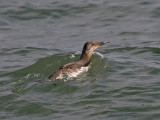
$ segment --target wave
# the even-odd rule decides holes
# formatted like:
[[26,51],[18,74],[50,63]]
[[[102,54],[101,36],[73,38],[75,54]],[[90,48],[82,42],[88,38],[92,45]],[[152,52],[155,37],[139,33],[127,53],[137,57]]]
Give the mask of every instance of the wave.
[[[47,79],[49,75],[53,73],[55,71],[61,66],[65,64],[71,62],[76,61],[78,60],[80,56],[79,52],[75,52],[77,53],[61,54],[56,54],[48,57],[42,58],[40,58],[37,62],[32,65],[22,69],[9,73],[5,74],[5,76],[10,76],[14,78],[16,78],[28,80],[43,79]],[[97,74],[102,72],[102,71],[106,70],[107,66],[106,60],[102,54],[98,52],[95,52],[92,57],[91,63],[90,63],[88,72],[84,73],[87,77],[93,76]],[[80,75],[79,80],[81,77]]]

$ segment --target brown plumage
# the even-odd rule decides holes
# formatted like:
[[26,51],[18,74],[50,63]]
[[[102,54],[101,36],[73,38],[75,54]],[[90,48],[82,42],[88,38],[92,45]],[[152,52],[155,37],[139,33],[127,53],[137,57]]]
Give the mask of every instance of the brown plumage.
[[94,50],[103,45],[109,43],[107,40],[107,42],[103,42],[89,41],[90,42],[86,42],[84,45],[80,59],[76,62],[72,62],[62,66],[56,71],[51,75],[50,74],[49,79],[60,79],[64,76],[63,75],[71,74],[69,73],[75,73],[83,67],[87,67],[89,64]]

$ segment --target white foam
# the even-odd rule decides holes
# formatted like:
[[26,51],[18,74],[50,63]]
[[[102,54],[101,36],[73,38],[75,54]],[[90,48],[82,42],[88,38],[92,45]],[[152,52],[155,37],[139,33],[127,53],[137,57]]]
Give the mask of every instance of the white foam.
[[77,55],[81,54],[81,51],[76,51],[75,55],[76,54]]
[[93,52],[93,54],[95,54],[103,58],[105,57],[99,52]]
[[73,54],[71,54],[70,58],[75,58],[75,55]]

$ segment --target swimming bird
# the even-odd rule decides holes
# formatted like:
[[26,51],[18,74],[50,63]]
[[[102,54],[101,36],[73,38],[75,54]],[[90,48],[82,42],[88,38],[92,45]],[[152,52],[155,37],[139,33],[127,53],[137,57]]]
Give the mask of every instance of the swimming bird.
[[89,41],[85,43],[83,47],[82,53],[80,58],[77,62],[73,62],[66,64],[62,66],[56,71],[51,75],[50,74],[49,79],[62,79],[64,76],[75,77],[79,74],[84,71],[87,71],[88,66],[91,60],[92,55],[94,50],[101,46],[106,44],[110,42],[107,41],[105,42]]

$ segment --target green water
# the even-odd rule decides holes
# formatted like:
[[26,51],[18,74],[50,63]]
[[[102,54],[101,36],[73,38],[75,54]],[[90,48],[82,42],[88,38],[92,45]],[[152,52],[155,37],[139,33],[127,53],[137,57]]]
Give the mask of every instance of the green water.
[[[159,0],[148,1],[144,0],[139,1],[135,0],[130,1],[124,0],[117,1],[101,0],[97,1],[93,0],[42,0],[26,0],[20,1],[16,0],[12,1],[6,0],[2,0],[0,4],[0,120],[107,120],[160,120],[160,29],[160,4]],[[86,41],[110,41],[110,43],[97,49],[93,56],[89,67],[89,71],[82,74],[75,78],[70,79],[66,81],[56,81],[56,85],[51,81],[46,78],[62,65],[66,63],[78,60],[80,56],[83,46]]]

